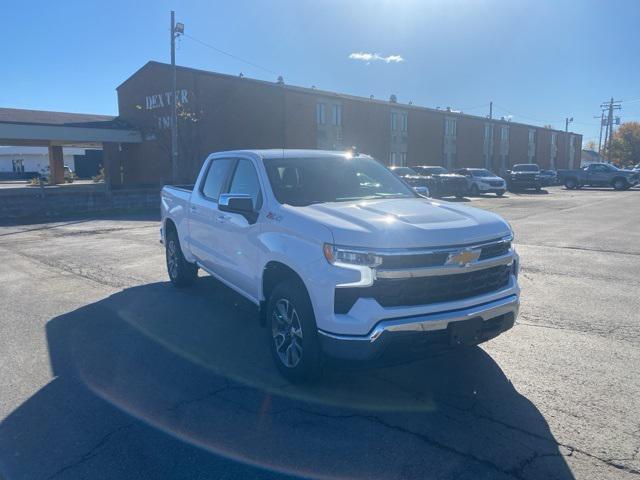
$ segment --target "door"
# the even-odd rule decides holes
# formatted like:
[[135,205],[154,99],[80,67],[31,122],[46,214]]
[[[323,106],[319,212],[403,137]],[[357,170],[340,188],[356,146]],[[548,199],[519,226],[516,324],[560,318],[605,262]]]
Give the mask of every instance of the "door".
[[[218,235],[220,256],[220,272],[221,277],[237,287],[252,298],[257,299],[258,295],[260,276],[258,270],[258,237],[260,230],[260,223],[256,221],[256,217],[247,219],[243,214],[228,212],[224,212],[224,218],[221,223]],[[262,192],[256,169],[252,161],[248,159],[239,159],[236,164],[227,188],[224,193],[235,194],[249,194],[252,199],[254,211],[259,212],[262,206]]]
[[602,186],[608,184],[608,170],[606,166],[597,164],[593,164],[588,167],[587,171],[588,175],[588,184],[595,186]]
[[217,205],[218,198],[222,190],[226,188],[232,168],[235,163],[235,159],[229,158],[221,158],[210,161],[205,175],[200,184],[195,186],[192,194],[188,212],[189,220],[190,244],[191,252],[201,265],[217,274],[220,262],[219,253],[219,230],[224,214],[218,210]]

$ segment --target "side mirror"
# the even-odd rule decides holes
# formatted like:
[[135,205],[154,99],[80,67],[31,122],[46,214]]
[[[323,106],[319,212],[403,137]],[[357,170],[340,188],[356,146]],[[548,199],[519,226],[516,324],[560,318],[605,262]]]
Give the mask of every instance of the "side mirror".
[[230,193],[231,194],[220,194],[218,201],[218,208],[220,211],[240,214],[246,218],[249,223],[253,223],[257,220],[258,214],[254,209],[253,200],[251,195]]
[[428,187],[424,186],[416,186],[415,188],[414,186],[414,191],[419,195],[424,197],[428,197],[429,195],[429,191]]

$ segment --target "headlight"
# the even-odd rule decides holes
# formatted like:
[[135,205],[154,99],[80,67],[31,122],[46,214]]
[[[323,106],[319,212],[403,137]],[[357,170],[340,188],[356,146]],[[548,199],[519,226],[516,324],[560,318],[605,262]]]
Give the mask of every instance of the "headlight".
[[382,258],[369,252],[360,251],[355,249],[351,249],[328,244],[324,244],[323,249],[324,255],[328,262],[334,265],[338,265],[342,264],[363,266],[374,267],[379,266],[382,262]]

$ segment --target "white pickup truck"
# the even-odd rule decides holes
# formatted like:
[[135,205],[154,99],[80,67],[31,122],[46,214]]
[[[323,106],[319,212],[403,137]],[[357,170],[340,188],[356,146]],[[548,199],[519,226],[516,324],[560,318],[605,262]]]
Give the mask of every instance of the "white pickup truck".
[[165,246],[168,272],[173,285],[183,287],[196,281],[199,267],[258,305],[275,363],[285,377],[295,382],[319,375],[325,359],[368,361],[381,358],[420,356],[439,349],[483,342],[512,327],[519,309],[518,257],[512,245],[513,233],[508,223],[496,214],[466,206],[423,198],[372,157],[344,152],[282,149],[233,151],[211,154],[206,160],[194,186],[164,186],[161,197],[162,216],[161,239]]

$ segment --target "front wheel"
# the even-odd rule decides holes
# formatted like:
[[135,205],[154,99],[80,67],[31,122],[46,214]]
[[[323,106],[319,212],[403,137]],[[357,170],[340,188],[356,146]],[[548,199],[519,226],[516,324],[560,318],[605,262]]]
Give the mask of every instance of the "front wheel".
[[184,258],[176,231],[169,231],[166,236],[166,260],[169,277],[173,285],[177,287],[185,287],[194,283],[198,276],[198,269],[197,265],[189,262]]
[[568,189],[572,190],[577,188],[578,187],[578,183],[577,182],[574,178],[567,178],[564,183],[564,186]]
[[473,196],[479,196],[479,189],[477,185],[475,184],[473,184],[470,189],[470,195]]
[[280,373],[287,379],[293,383],[298,383],[313,380],[320,376],[322,367],[322,357],[312,305],[305,289],[298,281],[286,280],[277,285],[272,292],[268,301],[266,314],[268,339],[272,356]]

